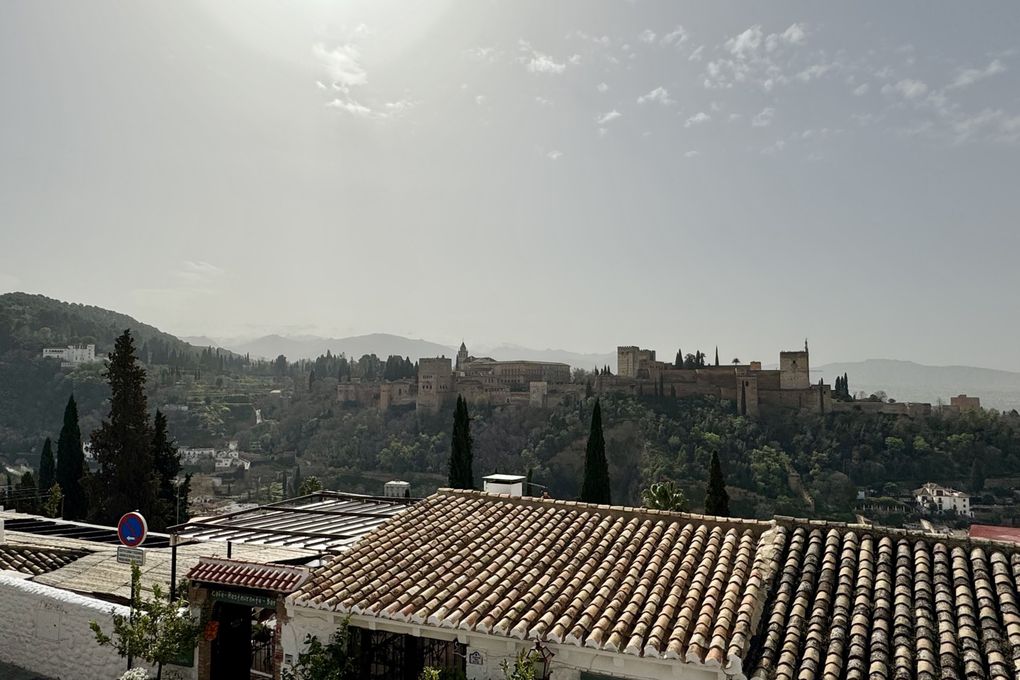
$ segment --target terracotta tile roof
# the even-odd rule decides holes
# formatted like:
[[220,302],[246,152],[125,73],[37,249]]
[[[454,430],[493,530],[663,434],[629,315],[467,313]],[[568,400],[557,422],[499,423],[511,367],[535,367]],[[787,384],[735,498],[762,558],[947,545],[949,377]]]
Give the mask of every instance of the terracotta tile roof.
[[542,640],[633,655],[701,662],[716,666],[739,660],[749,648],[768,589],[783,532],[769,531],[771,524],[749,520],[722,520],[694,515],[444,490],[391,520],[315,573],[292,598],[299,605],[506,636]]
[[305,581],[309,571],[305,568],[280,565],[251,563],[235,560],[203,557],[187,574],[187,579],[213,584],[248,588],[283,593],[291,593]]
[[5,570],[14,571],[35,576],[47,573],[63,567],[88,554],[86,550],[70,550],[55,548],[43,548],[32,546],[22,546],[7,544],[0,544],[0,571]]
[[854,530],[845,526],[817,526],[801,521],[779,528],[783,546],[778,561],[779,570],[757,635],[748,658],[752,678],[770,680],[868,678],[873,679],[1020,678],[1020,598],[1017,587],[1020,577],[1020,557],[1004,545],[983,541],[950,541],[892,530]]
[[727,674],[772,680],[1020,678],[1020,556],[1006,544],[980,540],[961,541],[920,533],[784,518],[761,522],[444,490],[387,523],[316,572],[291,598],[293,604],[388,619],[686,662],[725,668]]

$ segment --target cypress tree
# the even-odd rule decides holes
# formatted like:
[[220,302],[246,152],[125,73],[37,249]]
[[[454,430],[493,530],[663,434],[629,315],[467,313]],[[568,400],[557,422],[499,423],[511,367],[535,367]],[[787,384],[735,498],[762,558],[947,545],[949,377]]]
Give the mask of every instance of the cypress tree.
[[473,460],[472,447],[472,438],[470,434],[470,420],[465,399],[458,395],[454,416],[454,420],[449,468],[449,484],[451,488],[460,489],[474,489],[472,465]]
[[716,367],[720,366],[718,347],[719,346],[716,346],[715,351],[715,360],[714,364]]
[[48,436],[45,440],[41,454],[38,474],[39,478],[38,484],[41,491],[48,491],[56,481],[55,457],[53,453],[51,440]]
[[586,449],[583,481],[580,498],[582,502],[605,504],[611,504],[611,494],[608,467],[605,450],[605,442],[602,425],[600,402],[597,398],[592,413],[590,434]]
[[717,452],[713,452],[710,464],[709,475],[705,503],[705,513],[709,515],[722,516],[729,516],[729,509],[728,505],[729,497],[725,487],[725,483],[718,454]]
[[674,363],[674,368],[679,369],[684,368],[684,360],[682,352],[682,349],[678,349]]
[[178,487],[177,478],[181,470],[180,456],[177,445],[169,435],[167,428],[167,420],[164,414],[157,409],[154,420],[152,446],[154,467],[157,476],[159,491],[159,505],[156,516],[147,522],[156,530],[160,531],[171,525],[187,519],[188,498],[190,491],[191,474],[186,475]]
[[101,523],[114,524],[123,513],[134,510],[154,519],[158,516],[159,486],[152,447],[153,431],[149,418],[145,393],[145,371],[136,360],[134,341],[127,329],[116,341],[114,351],[110,354],[106,374],[111,390],[109,415],[91,435],[91,444],[98,469],[90,490],[93,495],[90,511],[93,518]]
[[89,508],[84,486],[84,478],[86,471],[84,453],[82,445],[77,406],[73,394],[69,397],[64,414],[63,423],[58,440],[55,478],[63,493],[63,519],[80,520],[86,518]]

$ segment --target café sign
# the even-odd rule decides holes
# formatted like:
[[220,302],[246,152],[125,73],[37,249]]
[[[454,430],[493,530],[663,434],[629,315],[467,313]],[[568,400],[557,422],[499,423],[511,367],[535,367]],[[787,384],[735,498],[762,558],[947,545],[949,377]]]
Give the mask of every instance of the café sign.
[[277,600],[274,596],[256,593],[220,590],[211,590],[211,598],[216,601],[244,606],[267,608],[275,608],[277,604]]

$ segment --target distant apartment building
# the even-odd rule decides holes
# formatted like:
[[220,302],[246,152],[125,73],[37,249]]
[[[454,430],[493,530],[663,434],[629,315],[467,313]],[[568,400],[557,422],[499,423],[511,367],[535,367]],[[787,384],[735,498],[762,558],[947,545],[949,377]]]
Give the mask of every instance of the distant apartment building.
[[42,351],[42,357],[60,360],[62,368],[71,368],[86,363],[91,363],[96,361],[95,344],[88,344],[86,345],[71,345],[61,348],[44,348]]
[[914,492],[914,497],[919,508],[923,511],[934,511],[941,512],[952,511],[963,516],[972,516],[970,500],[970,494],[930,482],[925,484]]

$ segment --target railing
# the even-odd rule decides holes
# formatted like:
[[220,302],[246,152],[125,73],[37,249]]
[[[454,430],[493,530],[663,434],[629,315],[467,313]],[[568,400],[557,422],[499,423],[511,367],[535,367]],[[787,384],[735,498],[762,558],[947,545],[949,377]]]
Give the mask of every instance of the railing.
[[274,667],[275,635],[271,635],[267,640],[260,641],[256,640],[252,640],[251,671],[250,677],[254,679],[270,678],[274,678]]

